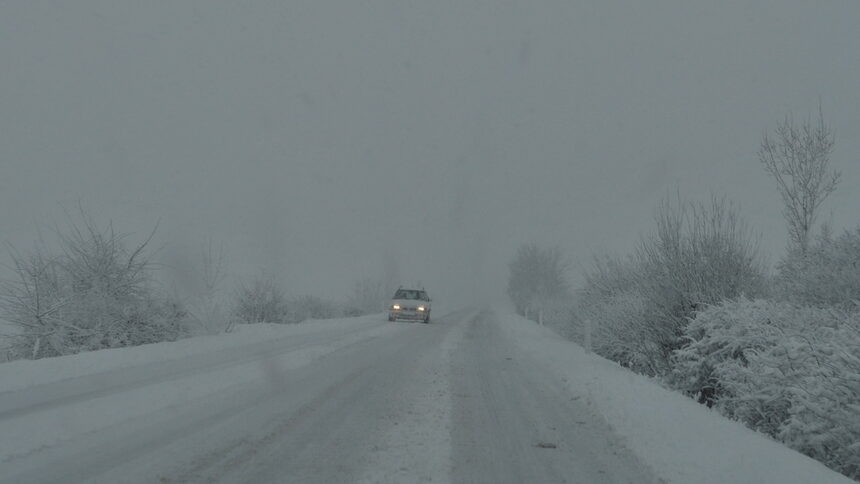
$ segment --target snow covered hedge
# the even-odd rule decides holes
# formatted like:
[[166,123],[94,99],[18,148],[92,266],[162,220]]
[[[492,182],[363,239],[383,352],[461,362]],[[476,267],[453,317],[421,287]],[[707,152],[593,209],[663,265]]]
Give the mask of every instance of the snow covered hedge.
[[744,422],[747,426],[772,436],[787,445],[855,479],[860,478],[860,313],[800,306],[791,303],[742,299],[711,306],[698,313],[685,330],[688,345],[673,354],[673,374],[667,379],[672,386],[712,406],[728,417]]

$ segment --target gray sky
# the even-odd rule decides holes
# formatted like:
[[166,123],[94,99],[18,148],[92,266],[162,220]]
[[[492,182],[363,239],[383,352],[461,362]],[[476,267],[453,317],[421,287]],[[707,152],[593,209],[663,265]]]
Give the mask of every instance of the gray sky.
[[560,245],[575,265],[587,266],[593,252],[628,252],[651,226],[654,209],[666,192],[677,190],[693,198],[723,193],[739,204],[774,261],[784,248],[785,234],[777,193],[755,157],[762,133],[789,112],[803,118],[821,104],[838,137],[832,166],[843,171],[843,183],[824,208],[838,230],[860,223],[860,95],[860,2],[788,0],[750,1],[548,1],[270,0],[243,3],[222,0],[176,1],[85,0],[73,1],[0,0],[0,239],[25,249],[36,237],[38,227],[63,221],[63,209],[82,203],[95,217],[142,238],[158,220],[162,260],[179,265],[210,239],[223,246],[230,273],[245,278],[264,270],[281,278],[290,292],[342,296],[359,276],[377,276],[394,260],[404,282],[422,281],[436,298],[455,300],[482,287],[477,296],[502,294],[509,260],[521,242]]

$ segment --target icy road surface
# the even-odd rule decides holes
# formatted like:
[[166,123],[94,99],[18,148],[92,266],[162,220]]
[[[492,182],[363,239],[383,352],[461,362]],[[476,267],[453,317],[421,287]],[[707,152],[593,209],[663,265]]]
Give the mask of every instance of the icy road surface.
[[571,398],[537,363],[517,354],[514,347],[494,323],[492,313],[461,312],[438,317],[433,324],[389,323],[378,316],[336,325],[319,324],[319,330],[160,362],[143,364],[0,392],[0,452],[3,482],[512,482],[650,482],[650,474],[621,444],[608,427],[581,402]]

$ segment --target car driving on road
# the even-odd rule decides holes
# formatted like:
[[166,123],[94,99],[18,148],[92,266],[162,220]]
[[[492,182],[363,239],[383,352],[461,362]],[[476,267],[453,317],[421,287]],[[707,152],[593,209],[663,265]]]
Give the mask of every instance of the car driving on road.
[[400,287],[395,293],[389,306],[389,321],[403,320],[416,321],[421,321],[428,324],[430,320],[431,300],[424,289],[409,289]]

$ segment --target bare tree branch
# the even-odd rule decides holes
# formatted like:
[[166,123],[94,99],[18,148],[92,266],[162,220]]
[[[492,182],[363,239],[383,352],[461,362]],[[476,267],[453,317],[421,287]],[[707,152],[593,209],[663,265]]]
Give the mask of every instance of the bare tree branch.
[[778,123],[773,136],[765,132],[757,155],[765,170],[777,182],[777,189],[784,204],[783,213],[787,223],[790,241],[794,247],[805,253],[809,247],[811,231],[818,215],[822,203],[836,188],[841,177],[840,172],[831,170],[829,166],[830,157],[835,143],[835,136],[832,129],[825,123],[822,109],[819,105],[819,115],[816,124],[809,118],[798,126],[791,116],[787,116],[782,122]]

